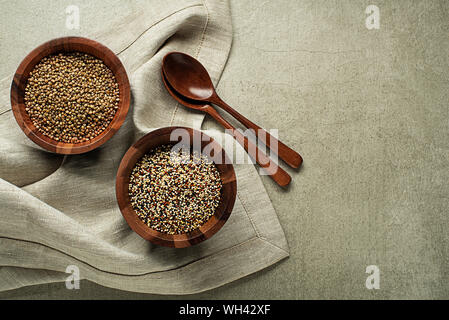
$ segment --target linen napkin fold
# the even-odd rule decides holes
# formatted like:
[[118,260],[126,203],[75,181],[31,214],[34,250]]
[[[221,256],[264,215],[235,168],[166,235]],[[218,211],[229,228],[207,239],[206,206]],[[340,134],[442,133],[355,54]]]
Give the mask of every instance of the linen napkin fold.
[[[176,3],[161,1],[154,11],[154,15],[132,15],[121,21],[114,30],[87,36],[106,45],[117,54],[125,66],[131,81],[132,104],[125,123],[113,138],[97,150],[82,155],[64,156],[47,153],[31,142],[20,130],[10,109],[9,90],[12,77],[0,82],[0,291],[38,284],[65,281],[67,277],[66,268],[73,265],[80,269],[80,277],[102,285],[128,291],[163,294],[190,294],[214,288],[265,268],[288,256],[288,246],[276,214],[253,164],[235,164],[238,192],[233,212],[224,227],[210,239],[198,245],[183,249],[168,248],[156,246],[141,238],[128,227],[120,212],[115,197],[115,177],[121,158],[132,143],[155,128],[178,125],[200,129],[204,115],[182,107],[167,93],[160,79],[161,58],[169,51],[182,51],[198,58],[210,72],[213,82],[217,84],[227,59],[232,41],[232,30],[228,2],[216,0],[183,0]],[[220,142],[233,139],[218,131],[205,131]],[[227,153],[242,152],[241,146],[224,142]]]

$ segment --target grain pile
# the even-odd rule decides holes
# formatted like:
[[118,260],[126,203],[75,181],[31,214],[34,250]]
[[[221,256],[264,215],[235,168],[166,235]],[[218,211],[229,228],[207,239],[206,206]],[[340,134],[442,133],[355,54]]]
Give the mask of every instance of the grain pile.
[[194,152],[188,155],[184,155],[178,151],[173,151],[171,145],[164,145],[153,150],[145,155],[138,161],[133,169],[130,177],[129,194],[132,206],[141,220],[151,228],[163,233],[172,234],[186,233],[195,230],[208,221],[218,207],[220,200],[222,184],[220,176],[215,164],[205,156]]
[[54,140],[69,143],[79,143],[87,141],[97,136],[104,131],[114,117],[119,105],[119,86],[111,70],[99,59],[87,54],[78,52],[61,53],[44,57],[31,72],[25,88],[25,108],[31,120],[39,132]]

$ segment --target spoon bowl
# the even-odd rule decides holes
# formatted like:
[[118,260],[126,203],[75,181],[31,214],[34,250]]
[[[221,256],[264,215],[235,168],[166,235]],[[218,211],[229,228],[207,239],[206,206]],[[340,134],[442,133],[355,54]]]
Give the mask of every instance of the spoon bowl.
[[194,58],[186,54],[178,52],[173,52],[168,54],[163,58],[162,69],[167,81],[179,92],[184,96],[190,99],[204,101],[211,98],[215,93],[214,87],[208,72],[200,62]]
[[170,84],[166,78],[162,70],[161,73],[162,80],[167,90],[172,97],[179,103],[189,108],[205,112],[208,112],[208,108],[212,107],[208,105],[203,102],[190,99],[179,94]]

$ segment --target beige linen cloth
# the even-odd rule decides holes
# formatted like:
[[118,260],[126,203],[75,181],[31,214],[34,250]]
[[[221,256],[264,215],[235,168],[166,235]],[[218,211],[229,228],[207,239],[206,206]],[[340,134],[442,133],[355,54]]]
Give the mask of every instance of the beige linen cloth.
[[[44,283],[65,281],[70,274],[65,273],[68,266],[73,265],[79,268],[81,277],[102,285],[128,291],[162,294],[188,294],[204,291],[227,283],[267,267],[288,256],[288,246],[277,217],[255,167],[250,164],[235,165],[238,188],[238,194],[231,217],[222,229],[210,239],[196,246],[183,249],[166,248],[154,245],[141,238],[128,227],[117,206],[115,195],[115,175],[122,156],[133,142],[155,128],[173,125],[201,128],[203,114],[193,112],[177,104],[164,89],[160,79],[161,58],[169,51],[182,51],[196,57],[207,67],[216,85],[226,62],[232,41],[229,3],[218,0],[186,0],[182,1],[162,1],[154,8],[153,15],[132,15],[111,31],[88,36],[106,45],[116,53],[124,64],[130,77],[132,92],[132,105],[126,121],[116,135],[99,149],[82,155],[63,156],[47,153],[32,143],[20,130],[10,109],[9,92],[11,77],[1,82],[0,105],[0,291]],[[220,141],[221,132],[207,132]]]

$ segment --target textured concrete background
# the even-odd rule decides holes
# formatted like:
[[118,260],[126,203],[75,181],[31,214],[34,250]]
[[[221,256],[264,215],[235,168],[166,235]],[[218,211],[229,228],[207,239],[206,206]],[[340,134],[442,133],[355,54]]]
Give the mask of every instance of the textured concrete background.
[[[294,181],[288,191],[282,191],[265,176],[263,180],[286,234],[291,250],[290,258],[268,269],[217,289],[187,298],[252,298],[256,299],[353,298],[449,298],[448,260],[449,254],[449,109],[448,105],[449,85],[449,1],[342,1],[316,0],[288,1],[231,0],[234,40],[230,58],[217,90],[223,98],[255,122],[267,128],[278,128],[281,139],[302,154],[305,160],[304,167],[298,172],[290,171]],[[117,17],[139,9],[144,1],[98,1],[0,1],[1,58],[0,77],[10,76],[27,52],[47,38],[71,34],[85,34],[113,23]],[[107,288],[88,282],[82,282],[80,290],[68,291],[62,283],[20,289],[0,294],[0,298],[158,298],[161,296],[130,293]],[[65,29],[65,6],[76,3],[81,9],[81,29],[75,32]],[[380,7],[380,30],[368,30],[365,26],[365,9],[370,3]],[[367,290],[365,267],[373,264],[381,268],[380,290]],[[218,127],[208,118],[203,128]]]

